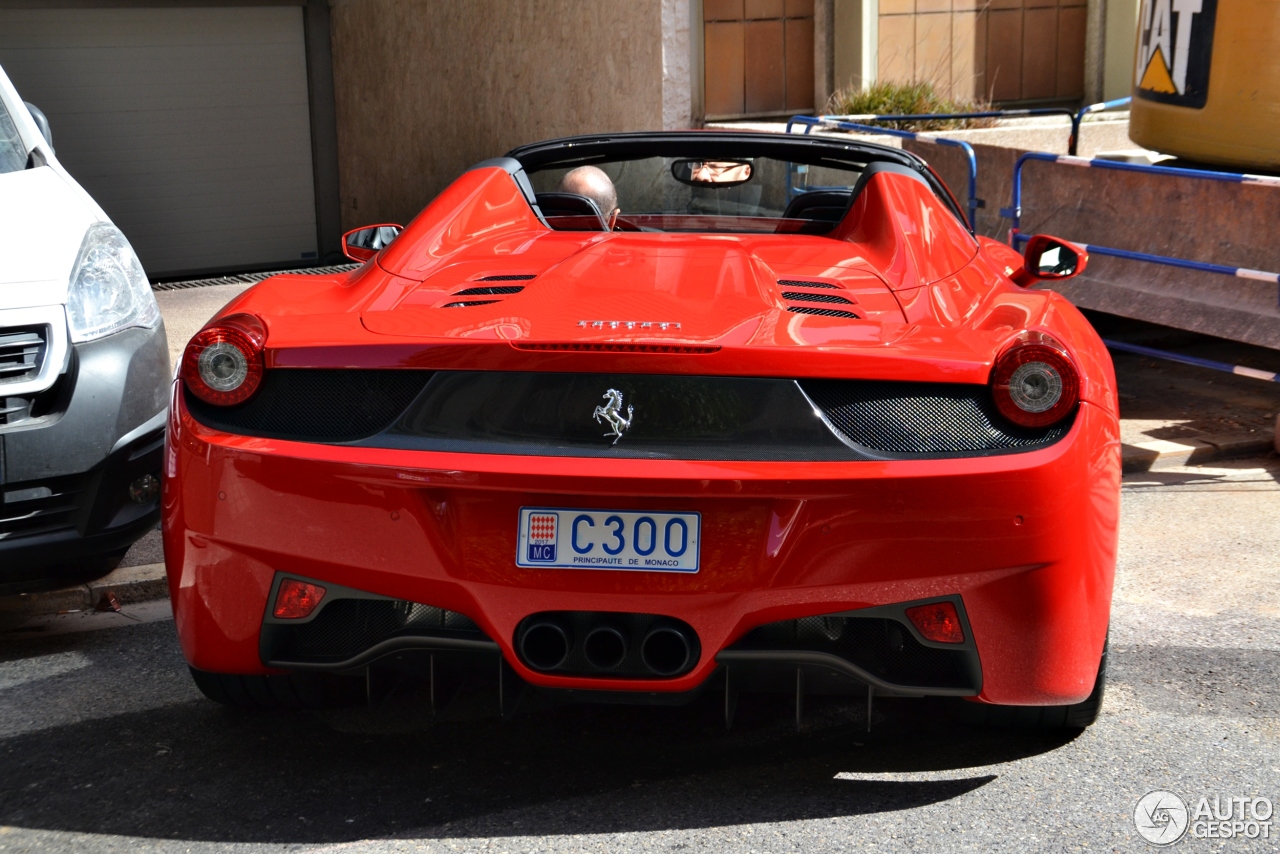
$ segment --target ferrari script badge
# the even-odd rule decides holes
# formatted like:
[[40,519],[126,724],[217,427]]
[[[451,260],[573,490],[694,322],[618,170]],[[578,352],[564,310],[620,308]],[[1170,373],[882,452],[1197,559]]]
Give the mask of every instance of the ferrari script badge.
[[612,428],[611,432],[604,434],[606,437],[613,436],[615,440],[610,444],[615,444],[631,426],[633,413],[633,406],[627,406],[625,418],[622,414],[623,398],[623,393],[615,389],[610,389],[603,395],[607,402],[602,406],[596,406],[593,415],[598,424],[602,421]]

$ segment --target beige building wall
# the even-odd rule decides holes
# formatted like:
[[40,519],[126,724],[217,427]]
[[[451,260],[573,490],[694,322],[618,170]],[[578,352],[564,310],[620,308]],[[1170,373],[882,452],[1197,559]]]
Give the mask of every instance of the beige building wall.
[[[596,2],[592,0],[332,0],[332,28],[342,219],[344,229],[379,222],[407,222],[467,167],[527,142],[580,133],[657,129],[664,126],[664,84],[673,98],[681,74],[674,56],[664,66],[663,12],[673,24],[682,16],[684,4],[651,0]],[[668,50],[678,50],[679,38],[664,40]]]
[[878,25],[879,17],[877,0],[833,0],[832,28],[833,32],[832,45],[833,87],[834,91],[850,88],[864,89],[875,82],[877,71]]
[[878,28],[877,79],[899,82],[925,81],[933,83],[937,91],[944,96],[967,100],[984,95],[987,25],[986,11],[993,3],[988,0],[881,0],[878,4]]
[[[875,79],[897,82],[931,82],[940,94],[960,100],[990,99],[997,102],[1078,99],[1083,93],[1088,0],[879,0],[875,4],[876,36]],[[844,48],[837,44],[837,63]]]
[[1106,0],[1105,7],[1104,66],[1103,100],[1114,100],[1130,95],[1133,88],[1134,66],[1137,37],[1137,28],[1140,0]]

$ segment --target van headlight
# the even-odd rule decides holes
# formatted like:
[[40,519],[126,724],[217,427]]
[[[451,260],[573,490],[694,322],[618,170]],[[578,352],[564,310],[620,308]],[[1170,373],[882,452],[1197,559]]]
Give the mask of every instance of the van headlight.
[[67,303],[67,312],[72,342],[82,342],[92,340],[133,326],[154,327],[160,318],[159,309],[142,266],[124,235],[115,227],[107,223],[97,223],[86,231],[72,275]]

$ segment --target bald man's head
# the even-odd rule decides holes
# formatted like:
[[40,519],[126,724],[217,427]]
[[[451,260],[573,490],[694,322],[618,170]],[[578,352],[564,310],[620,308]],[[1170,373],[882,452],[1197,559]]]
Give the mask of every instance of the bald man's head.
[[577,194],[592,199],[611,225],[618,208],[617,193],[612,181],[604,171],[594,166],[582,166],[569,171],[563,178],[560,185],[560,191]]

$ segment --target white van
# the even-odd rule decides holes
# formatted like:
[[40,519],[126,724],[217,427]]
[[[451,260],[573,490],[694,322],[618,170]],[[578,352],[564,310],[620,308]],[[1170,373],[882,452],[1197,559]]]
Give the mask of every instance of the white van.
[[146,275],[125,236],[57,161],[43,114],[25,104],[0,68],[0,594],[82,581],[108,572],[131,545],[155,525],[159,516],[159,485],[170,374],[165,329]]

